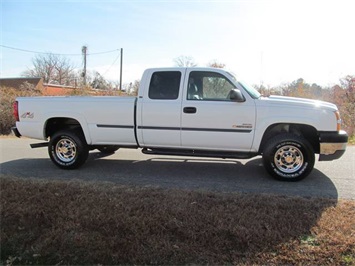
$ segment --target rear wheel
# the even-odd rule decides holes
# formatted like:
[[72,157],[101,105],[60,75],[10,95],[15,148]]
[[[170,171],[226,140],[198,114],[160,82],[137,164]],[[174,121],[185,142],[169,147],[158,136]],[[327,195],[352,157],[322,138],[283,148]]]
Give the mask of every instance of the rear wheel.
[[274,137],[268,141],[263,152],[263,161],[265,169],[275,178],[284,181],[298,181],[308,176],[314,167],[315,157],[313,148],[307,140],[299,136],[291,134],[283,134]]
[[49,155],[53,163],[57,166],[63,169],[75,169],[79,167],[84,164],[88,157],[89,150],[83,135],[80,130],[73,130],[75,131],[68,130],[64,130],[54,134],[51,138],[49,144],[48,149]]

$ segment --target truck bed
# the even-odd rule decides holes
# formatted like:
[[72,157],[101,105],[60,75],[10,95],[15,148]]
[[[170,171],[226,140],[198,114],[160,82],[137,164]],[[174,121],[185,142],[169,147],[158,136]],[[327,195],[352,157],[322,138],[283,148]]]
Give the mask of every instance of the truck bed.
[[44,123],[53,117],[60,117],[64,118],[69,117],[76,119],[83,127],[86,138],[88,144],[109,144],[136,145],[134,130],[134,117],[135,97],[103,97],[97,96],[91,97],[72,96],[68,97],[44,97],[18,98],[20,103],[19,108],[19,115],[23,118],[27,117],[18,124],[18,128],[22,135],[37,139],[47,139],[43,131]]

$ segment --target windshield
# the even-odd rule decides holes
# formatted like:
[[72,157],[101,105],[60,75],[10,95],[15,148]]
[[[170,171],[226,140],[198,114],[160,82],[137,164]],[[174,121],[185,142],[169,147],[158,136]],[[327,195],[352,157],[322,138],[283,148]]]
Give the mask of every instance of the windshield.
[[261,95],[256,89],[249,85],[243,82],[239,81],[238,80],[239,85],[241,85],[247,92],[252,98],[257,99],[260,97],[261,97]]

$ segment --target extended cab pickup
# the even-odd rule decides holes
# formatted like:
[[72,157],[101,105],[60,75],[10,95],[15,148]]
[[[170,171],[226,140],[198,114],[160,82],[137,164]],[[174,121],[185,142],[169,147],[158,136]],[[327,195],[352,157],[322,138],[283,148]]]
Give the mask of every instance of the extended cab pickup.
[[14,111],[17,121],[13,131],[18,137],[22,135],[30,138],[48,140],[43,146],[48,146],[49,155],[54,164],[63,169],[76,169],[85,162],[91,149],[97,149],[104,153],[112,153],[119,148],[141,148],[143,153],[154,154],[230,158],[242,159],[262,155],[265,168],[274,177],[280,180],[297,181],[307,176],[314,167],[315,154],[319,154],[319,160],[331,160],[340,158],[346,149],[348,136],[341,128],[341,117],[335,104],[312,100],[277,96],[263,97],[253,88],[235,79],[233,75],[221,69],[207,68],[158,68],[146,70],[143,75],[137,97],[41,97],[17,98],[14,104]]

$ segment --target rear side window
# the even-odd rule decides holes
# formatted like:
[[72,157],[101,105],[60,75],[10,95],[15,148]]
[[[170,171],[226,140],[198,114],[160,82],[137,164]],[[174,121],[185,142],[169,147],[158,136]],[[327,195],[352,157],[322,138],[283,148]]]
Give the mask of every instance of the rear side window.
[[167,71],[163,72],[157,72],[153,73],[150,83],[149,89],[149,93],[148,95],[150,99],[157,99],[174,100],[178,98],[179,94],[179,90],[181,78],[181,72],[177,71]]

